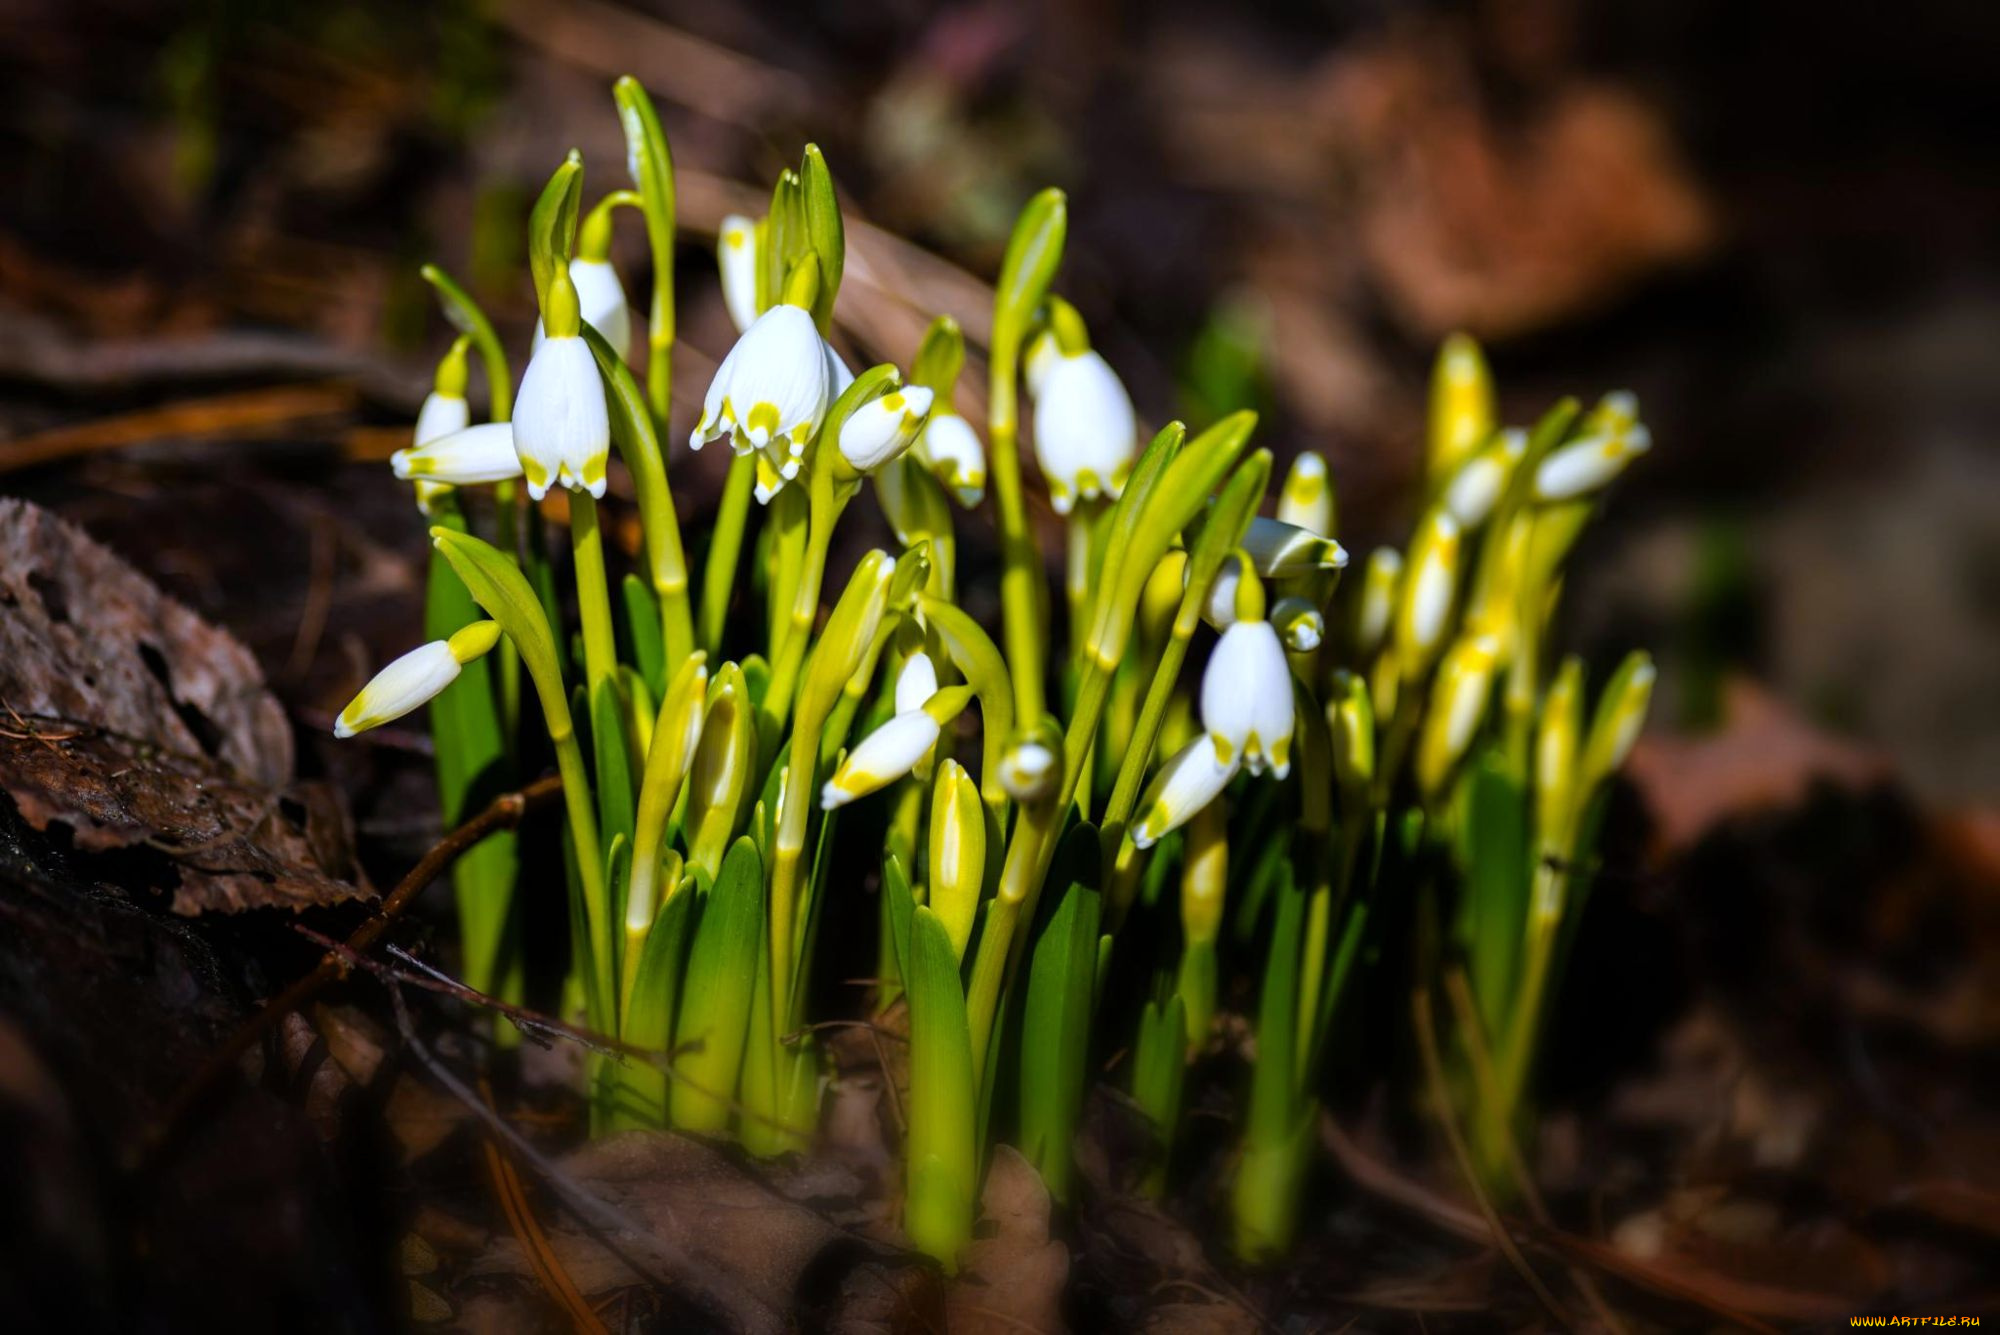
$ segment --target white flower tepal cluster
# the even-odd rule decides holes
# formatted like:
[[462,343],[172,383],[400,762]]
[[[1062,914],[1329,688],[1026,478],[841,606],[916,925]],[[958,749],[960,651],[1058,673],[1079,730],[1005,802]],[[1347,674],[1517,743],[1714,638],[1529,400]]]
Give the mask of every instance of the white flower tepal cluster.
[[1079,499],[1114,498],[1120,493],[1138,450],[1136,413],[1124,385],[1102,356],[1093,350],[1065,353],[1046,337],[1029,356],[1027,375],[1034,398],[1034,449],[1048,486],[1053,507],[1060,514],[1068,514]]

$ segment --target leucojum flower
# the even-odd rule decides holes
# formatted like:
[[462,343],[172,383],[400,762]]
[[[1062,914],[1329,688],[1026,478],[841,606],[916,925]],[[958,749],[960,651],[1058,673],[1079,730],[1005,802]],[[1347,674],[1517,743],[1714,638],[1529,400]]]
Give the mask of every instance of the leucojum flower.
[[532,354],[520,388],[513,419],[514,444],[530,496],[539,502],[552,485],[563,485],[601,499],[606,490],[610,431],[603,385],[594,357],[581,335],[579,294],[566,269],[559,268],[550,280],[546,299],[548,336]]
[[463,666],[490,651],[498,641],[501,629],[495,621],[485,620],[471,623],[447,639],[429,642],[399,657],[381,670],[338,715],[334,730],[335,736],[344,739],[396,720],[428,703],[457,679]]
[[1086,345],[1066,351],[1051,333],[1039,340],[1030,354],[1028,372],[1034,398],[1034,451],[1049,488],[1051,504],[1058,514],[1068,514],[1079,499],[1115,498],[1121,490],[1138,448],[1136,413],[1124,385],[1102,356]]

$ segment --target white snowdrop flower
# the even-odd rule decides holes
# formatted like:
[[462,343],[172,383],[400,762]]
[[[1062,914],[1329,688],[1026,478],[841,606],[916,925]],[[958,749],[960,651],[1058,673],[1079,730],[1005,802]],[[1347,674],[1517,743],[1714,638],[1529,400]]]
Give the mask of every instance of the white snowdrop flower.
[[697,450],[710,440],[726,436],[738,455],[776,445],[792,457],[801,456],[820,425],[831,400],[832,367],[838,360],[821,338],[810,314],[800,307],[780,303],[766,311],[744,332],[722,362],[707,392],[701,417],[689,440],[690,447]]
[[1271,624],[1260,617],[1241,619],[1224,631],[1210,658],[1203,677],[1200,700],[1201,717],[1220,764],[1242,764],[1256,775],[1269,769],[1282,779],[1289,773],[1289,751],[1295,721],[1291,673],[1283,645]]
[[841,426],[838,445],[841,458],[857,473],[870,474],[906,450],[922,428],[934,397],[930,389],[920,386],[909,386],[878,396],[856,408]]
[[927,653],[918,652],[911,655],[898,675],[894,695],[894,710],[899,714],[921,709],[938,690],[938,680],[934,664]]
[[1470,530],[1484,523],[1498,503],[1526,449],[1526,433],[1516,429],[1509,429],[1499,434],[1495,441],[1463,464],[1447,486],[1442,499],[1443,505],[1464,529]]
[[399,657],[380,671],[339,714],[334,727],[334,736],[344,739],[402,717],[435,698],[459,676],[462,666],[492,649],[501,634],[497,622],[476,621],[445,640],[429,642]]
[[1574,441],[1553,451],[1542,460],[1535,472],[1534,489],[1536,499],[1545,503],[1571,500],[1601,490],[1617,477],[1632,459],[1650,449],[1650,432],[1642,425],[1635,425],[1626,430],[1606,432]]
[[1258,516],[1252,518],[1241,545],[1264,578],[1287,578],[1307,574],[1317,570],[1337,570],[1346,567],[1349,557],[1340,544],[1313,531],[1278,520]]
[[1421,675],[1442,643],[1457,589],[1462,541],[1458,522],[1447,512],[1439,508],[1429,514],[1413,540],[1408,571],[1401,594],[1397,619],[1398,654],[1405,672],[1413,677]]
[[1467,637],[1454,645],[1441,663],[1424,721],[1416,758],[1418,784],[1426,794],[1436,797],[1468,749],[1489,705],[1497,662],[1497,645],[1484,637]]
[[1280,599],[1273,605],[1270,620],[1280,639],[1289,653],[1311,653],[1319,648],[1324,639],[1325,625],[1322,610],[1307,598],[1292,595]]
[[1002,788],[1011,799],[1018,802],[1032,801],[1048,795],[1060,774],[1061,760],[1055,749],[1045,741],[1034,738],[1027,738],[1004,750],[999,765],[999,778]]
[[578,331],[582,316],[578,293],[566,269],[558,269],[544,294],[545,317],[553,333],[535,350],[524,375],[513,416],[514,442],[530,497],[539,502],[554,483],[586,491],[598,499],[604,495],[610,439],[608,415],[603,384],[592,352]]
[[507,421],[472,426],[416,446],[396,451],[390,460],[395,476],[402,480],[458,486],[467,486],[508,480],[522,476],[522,463],[516,449],[513,425]]
[[939,410],[931,415],[913,447],[928,470],[966,508],[975,507],[984,497],[987,464],[983,445],[974,427],[961,416]]
[[1057,513],[1068,514],[1078,498],[1117,497],[1135,457],[1138,445],[1136,416],[1129,395],[1110,365],[1094,350],[1071,355],[1059,352],[1043,374],[1034,410],[1035,451]]
[[419,412],[413,433],[412,444],[419,447],[466,429],[470,421],[469,403],[462,394],[453,394],[434,389],[424,400]]
[[742,215],[729,215],[723,219],[718,235],[717,252],[722,290],[726,309],[739,334],[748,330],[758,317],[757,282],[760,255],[755,221]]
[[871,793],[910,773],[936,743],[942,730],[938,722],[921,708],[899,713],[867,736],[850,751],[821,791],[822,809],[831,810]]
[[1277,520],[1326,538],[1333,537],[1336,518],[1335,498],[1325,459],[1315,451],[1303,451],[1294,460],[1283,482],[1276,513]]
[[1374,654],[1386,641],[1397,602],[1403,567],[1402,553],[1391,547],[1380,547],[1371,552],[1366,567],[1356,626],[1357,647],[1363,658]]
[[1204,732],[1168,760],[1155,775],[1141,799],[1142,817],[1131,827],[1130,836],[1136,848],[1147,849],[1169,833],[1180,827],[1219,796],[1239,767],[1235,761],[1225,762],[1218,754],[1212,737]]

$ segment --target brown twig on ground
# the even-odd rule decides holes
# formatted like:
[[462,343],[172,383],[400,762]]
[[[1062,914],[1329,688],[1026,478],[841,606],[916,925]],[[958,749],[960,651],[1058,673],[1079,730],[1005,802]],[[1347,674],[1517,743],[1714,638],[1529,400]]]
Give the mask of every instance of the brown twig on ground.
[[[1579,1260],[1637,1288],[1703,1308],[1719,1318],[1760,1335],[1778,1335],[1774,1327],[1712,1293],[1690,1278],[1629,1256],[1612,1247],[1554,1229],[1526,1225],[1514,1219],[1507,1226],[1530,1246],[1563,1259]],[[1361,1188],[1448,1233],[1473,1242],[1490,1241],[1488,1226],[1478,1213],[1401,1174],[1363,1150],[1329,1113],[1321,1112],[1319,1138],[1349,1179]]]
[[[194,1110],[211,1095],[245,1054],[284,1018],[346,972],[349,964],[340,955],[329,951],[312,971],[302,976],[237,1027],[177,1091],[131,1155],[127,1167],[137,1173],[170,1147]],[[418,894],[444,873],[458,858],[490,833],[516,825],[526,811],[554,797],[562,789],[559,777],[547,776],[494,800],[488,807],[439,840],[382,901],[377,913],[359,926],[343,943],[344,951],[357,956],[365,952],[392,926]]]
[[190,399],[41,432],[0,443],[0,473],[36,466],[99,450],[120,448],[167,438],[224,438],[265,431],[278,426],[327,418],[353,410],[360,397],[352,385],[337,383],[289,385]]
[[1574,1328],[1573,1320],[1520,1251],[1509,1230],[1480,1183],[1473,1160],[1451,1110],[1448,1089],[1436,1041],[1430,997],[1422,987],[1413,992],[1411,1008],[1419,1050],[1435,1112],[1457,1165],[1485,1220],[1488,1236],[1552,1316],[1563,1326]]
[[[519,1177],[498,1138],[489,1134],[483,1146],[486,1165],[505,1218],[544,1288],[567,1311],[577,1330],[587,1335],[608,1335],[608,1330],[576,1286],[574,1280],[555,1253],[532,1210]],[[478,1092],[489,1110],[494,1108],[490,1085],[482,1078]]]

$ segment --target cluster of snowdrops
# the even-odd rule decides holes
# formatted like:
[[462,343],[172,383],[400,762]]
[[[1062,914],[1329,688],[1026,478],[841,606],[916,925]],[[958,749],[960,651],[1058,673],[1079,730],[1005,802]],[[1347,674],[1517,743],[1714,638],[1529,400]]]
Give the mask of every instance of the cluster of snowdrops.
[[[966,342],[954,320],[935,320],[910,363],[853,370],[831,343],[846,248],[832,181],[816,149],[777,181],[766,216],[728,218],[716,244],[723,295],[740,336],[709,383],[687,448],[730,450],[728,478],[691,565],[671,489],[675,212],[671,155],[647,95],[629,78],[614,88],[632,179],[584,211],[579,158],[558,167],[529,218],[530,266],[542,317],[516,395],[508,355],[474,301],[438,269],[424,271],[459,330],[395,472],[414,483],[434,537],[425,644],[381,670],[338,718],[343,737],[429,705],[445,817],[552,761],[562,777],[564,887],[528,877],[514,833],[493,834],[454,867],[466,982],[506,998],[522,996],[525,898],[564,895],[571,937],[563,1006],[660,1061],[598,1059],[586,1077],[594,1129],[673,1126],[774,1156],[810,1146],[829,1073],[811,1003],[815,947],[830,919],[873,916],[875,1010],[905,1009],[909,1086],[901,1101],[905,1232],[948,1267],[968,1239],[993,1146],[1016,1144],[1062,1201],[1077,1191],[1074,1144],[1093,1080],[1115,1083],[1153,1134],[1141,1189],[1169,1189],[1188,1067],[1215,1043],[1219,989],[1240,978],[1256,1001],[1228,1200],[1236,1247],[1249,1258],[1279,1255],[1292,1240],[1322,1102],[1353,1070],[1357,998],[1458,979],[1448,1079],[1481,1168],[1503,1186],[1514,1137],[1531,1114],[1535,1049],[1585,895],[1605,792],[1645,716],[1653,668],[1635,653],[1588,703],[1583,667],[1545,654],[1564,560],[1604,489],[1649,442],[1628,395],[1556,406],[1528,430],[1499,424],[1486,365],[1469,339],[1448,340],[1435,369],[1423,508],[1406,547],[1375,549],[1349,573],[1324,459],[1305,452],[1276,483],[1249,412],[1143,436],[1126,390],[1053,285],[1064,250],[1065,199],[1045,191],[1020,216],[995,285],[983,423],[954,411]],[[998,636],[961,608],[955,528],[989,493],[1000,553]],[[614,587],[598,511],[614,446],[631,478],[644,542]],[[620,210],[638,215],[654,261],[643,343],[609,254]],[[830,587],[832,537],[845,507],[871,490],[898,548],[870,551]],[[1022,427],[1066,539],[1053,563],[1028,512]],[[570,559],[551,553],[543,501],[566,502]],[[484,366],[488,420],[474,424],[467,389],[472,358]]]

